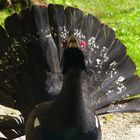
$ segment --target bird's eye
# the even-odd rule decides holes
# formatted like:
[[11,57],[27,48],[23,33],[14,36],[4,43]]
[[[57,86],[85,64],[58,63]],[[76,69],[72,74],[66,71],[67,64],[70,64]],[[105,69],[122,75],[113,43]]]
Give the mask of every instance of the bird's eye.
[[85,49],[87,45],[86,41],[82,40],[80,42],[80,47],[83,49]]

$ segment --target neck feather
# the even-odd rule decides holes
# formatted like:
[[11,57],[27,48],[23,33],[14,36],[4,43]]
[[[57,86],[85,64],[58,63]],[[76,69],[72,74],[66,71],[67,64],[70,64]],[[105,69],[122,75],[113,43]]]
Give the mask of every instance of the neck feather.
[[65,75],[64,73],[63,82],[61,93],[62,96],[66,96],[70,99],[68,100],[72,99],[70,98],[75,99],[81,97],[82,97],[82,92],[81,81],[81,77],[82,71],[78,69],[70,69]]

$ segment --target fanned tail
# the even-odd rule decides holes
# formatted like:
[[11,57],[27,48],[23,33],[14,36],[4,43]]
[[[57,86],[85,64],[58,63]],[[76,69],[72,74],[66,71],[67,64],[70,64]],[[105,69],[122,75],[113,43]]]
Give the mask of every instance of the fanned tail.
[[[3,140],[16,140],[16,139],[18,140],[21,139],[18,137],[24,137],[24,132],[25,134],[24,129],[25,128],[15,128],[17,129],[12,128],[14,129],[9,129],[1,130],[0,133],[0,139]],[[19,139],[18,139],[18,138],[19,138]]]
[[[86,41],[87,46],[83,49],[83,50],[85,54],[87,69],[86,73],[83,77],[83,88],[85,92],[85,101],[86,101],[88,105],[93,107],[93,105],[96,110],[99,110],[105,107],[116,103],[129,97],[130,96],[137,95],[140,91],[140,78],[134,74],[136,69],[135,65],[129,56],[126,55],[126,47],[118,40],[115,37],[114,31],[111,29],[106,25],[100,23],[94,16],[90,15],[85,15],[85,17],[83,18],[83,22],[81,30],[81,36],[83,35],[84,36],[83,40]],[[86,30],[85,27],[88,22],[84,20],[85,18],[86,19],[89,18],[89,23],[93,23],[94,24],[89,25]],[[138,110],[133,108],[133,112],[134,110],[138,111]],[[93,29],[92,32],[91,31],[90,33],[91,29]],[[118,112],[120,112],[119,110],[118,108]],[[116,111],[117,113],[117,108]]]
[[[47,6],[41,5],[36,5],[23,10],[18,14],[16,13],[5,19],[5,29],[0,26],[0,104],[18,109],[26,120],[29,114],[36,104],[45,101],[54,99],[60,92],[62,84],[61,63],[62,54],[68,39],[73,34],[77,39],[79,43],[79,47],[84,52],[87,69],[82,79],[85,102],[90,106],[95,108],[97,114],[100,115],[115,112],[139,112],[140,110],[139,104],[140,100],[138,99],[130,99],[127,97],[140,93],[140,78],[134,74],[136,69],[134,64],[130,57],[126,55],[126,47],[118,40],[115,37],[114,31],[106,25],[101,23],[98,19],[90,14],[86,15],[80,10],[76,8],[68,7],[64,8],[64,6],[51,4]],[[14,122],[13,124],[9,117],[6,130],[2,130],[0,131],[7,135],[12,129],[17,130],[14,132],[20,131]],[[21,129],[21,133],[18,132],[19,136],[24,134],[23,129],[24,122],[18,125]],[[16,136],[11,134],[10,137],[15,138]]]

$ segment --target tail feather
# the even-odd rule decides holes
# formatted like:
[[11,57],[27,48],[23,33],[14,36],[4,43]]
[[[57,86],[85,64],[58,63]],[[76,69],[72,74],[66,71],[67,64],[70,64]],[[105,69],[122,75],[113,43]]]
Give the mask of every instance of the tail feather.
[[0,26],[0,38],[1,42],[0,49],[0,57],[4,52],[5,54],[5,49],[6,51],[8,47],[10,43],[10,42],[4,29]]
[[111,72],[110,70],[106,71],[106,76],[105,74],[104,79],[101,84],[101,90],[104,91],[105,91],[111,87],[113,86],[111,85],[118,86],[116,85],[120,83],[118,82],[122,82],[133,76],[133,75],[135,71],[135,66],[133,62],[130,58],[131,57],[126,56],[119,65],[115,67],[117,68],[114,67],[114,71],[112,70]]
[[55,73],[61,72],[60,71],[59,60],[57,47],[55,43],[51,34],[51,27],[49,22],[48,9],[47,7],[43,6],[44,7],[40,6],[33,6],[32,9],[32,11],[34,14],[36,26],[38,35],[39,45],[43,50],[43,54],[46,60],[48,67],[49,71]]
[[1,130],[0,135],[0,139],[3,140],[16,140],[16,138],[23,136],[25,132],[23,131],[25,131],[24,128],[18,128],[14,129],[15,128],[11,129]]
[[122,73],[120,74],[125,76],[123,77],[128,77],[128,78],[132,76],[132,74],[133,76],[136,69],[136,67],[134,63],[130,57],[129,56],[125,56],[125,57],[119,64],[117,68],[119,73]]
[[99,30],[95,39],[95,43],[94,41],[91,47],[88,52],[88,61],[90,65],[91,68],[94,69],[95,73],[97,73],[101,74],[102,69],[103,65],[103,63],[104,63],[109,59],[106,54],[107,54],[108,51],[113,41],[115,36],[113,30],[108,27],[108,26],[101,24]]
[[11,75],[15,73],[10,73],[6,71],[2,71],[0,75],[1,80],[0,81],[0,89],[4,91],[4,90],[7,91],[8,94],[6,95],[10,95],[10,92],[12,94],[13,93],[17,90],[15,89],[18,88],[19,84],[16,80],[14,75]]
[[100,22],[97,18],[90,14],[87,15],[86,14],[83,18],[83,19],[82,23],[83,21],[81,33],[83,33],[85,36],[85,40],[88,40],[88,46],[91,46],[92,44],[92,40],[94,43],[95,40],[94,39],[96,36],[99,29],[101,23]]
[[0,88],[0,104],[3,105],[13,108],[14,108],[14,103],[13,105],[14,101],[11,95],[11,92],[10,92],[6,90],[5,92],[5,87],[3,88],[2,86],[2,90],[0,86]]
[[24,118],[21,116],[19,116],[15,117],[17,116],[12,116],[0,115],[0,129],[2,130],[9,129],[20,128],[24,126]]
[[107,69],[111,63],[113,66],[113,62],[119,64],[124,57],[125,57],[126,53],[126,47],[117,39],[115,39],[112,44],[106,55],[107,55],[108,59],[109,58],[105,63],[103,67]]
[[101,92],[100,95],[102,92],[102,96],[98,98],[96,109],[102,108],[108,105],[116,102],[126,98],[130,96],[136,95],[136,94],[140,93],[140,87],[137,85],[140,85],[140,78],[136,76],[132,76],[132,77],[126,80],[119,83],[118,86],[114,86],[106,91],[107,92],[99,91]]
[[[33,38],[36,33],[36,28],[34,20],[33,14],[29,8],[24,10],[23,10],[18,14],[16,13],[12,15],[7,18],[6,17],[5,23],[5,27],[7,32],[10,36],[11,37],[19,38],[21,39],[25,39],[22,37],[30,37],[30,38],[32,37]],[[28,23],[27,21],[28,18]]]
[[63,51],[62,45],[64,40],[67,36],[65,32],[63,34],[62,30],[65,28],[66,18],[64,12],[64,6],[60,5],[56,5],[50,4],[48,7],[49,25],[50,24],[51,33],[57,47],[59,56],[59,60],[61,60]]
[[[129,89],[129,85],[124,83],[127,83],[127,81],[131,81],[130,86],[132,82],[133,85],[133,80],[129,80],[132,79],[134,79],[135,82],[136,80],[136,85],[140,84],[139,83],[139,78],[135,76],[134,75],[135,70],[135,66],[133,62],[130,58],[131,57],[126,56],[118,65],[118,66],[112,68],[114,69],[110,70],[110,68],[105,74],[107,75],[102,77],[104,77],[104,81],[103,79],[100,84],[100,89],[97,95],[96,94],[96,99],[99,99],[97,103],[97,104],[102,102],[103,104],[103,100],[106,100],[106,103],[108,103],[108,96],[111,97],[111,94],[115,96],[119,97],[118,93],[119,91],[119,94],[123,94],[123,92],[126,92],[126,89],[132,92],[127,95],[134,93]],[[135,89],[139,86],[132,87]],[[114,101],[112,98],[110,101],[114,102]],[[138,90],[135,94],[139,93]],[[119,95],[122,96],[123,98],[123,95]],[[105,103],[104,106],[106,106]]]
[[123,112],[121,113],[127,112],[125,113],[130,112],[140,112],[140,99],[132,99],[134,100],[129,100],[122,102],[116,104],[112,104],[104,108],[97,110],[96,111],[97,115],[102,115],[110,113],[116,113]]
[[70,36],[74,34],[77,29],[81,29],[82,24],[81,20],[82,22],[83,16],[83,12],[80,10],[76,8],[68,7],[65,9],[66,21],[66,28],[69,33],[68,36]]

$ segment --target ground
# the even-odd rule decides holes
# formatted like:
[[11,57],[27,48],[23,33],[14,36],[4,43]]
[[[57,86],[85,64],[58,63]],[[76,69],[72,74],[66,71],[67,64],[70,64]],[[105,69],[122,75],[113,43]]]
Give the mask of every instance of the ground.
[[[99,117],[101,125],[102,133],[102,140],[140,140],[140,113],[115,113],[117,114],[113,114],[102,116]],[[13,109],[6,108],[0,105],[0,115],[15,115],[20,113],[15,110],[11,110]],[[25,138],[21,139],[24,140],[24,139]]]
[[140,113],[119,113],[117,114],[118,113],[109,115],[110,118],[111,115],[111,119],[107,119],[108,117],[104,116],[100,117],[100,120],[102,132],[102,137],[103,139],[101,140],[140,140]]

